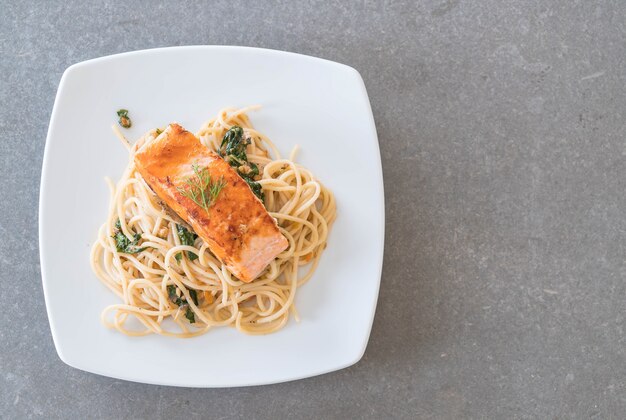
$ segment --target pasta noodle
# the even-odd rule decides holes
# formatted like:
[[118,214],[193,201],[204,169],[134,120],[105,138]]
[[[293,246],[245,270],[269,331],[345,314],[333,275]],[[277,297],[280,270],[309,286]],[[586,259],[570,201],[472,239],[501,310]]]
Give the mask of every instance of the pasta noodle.
[[[253,108],[240,109],[227,108],[202,126],[197,135],[203,144],[216,152],[226,131],[234,125],[241,126],[252,141],[247,149],[248,159],[259,166],[266,210],[277,220],[280,230],[288,240],[290,246],[277,257],[259,277],[249,284],[236,279],[198,237],[193,246],[182,244],[176,232],[178,218],[162,208],[159,198],[153,193],[134,166],[133,154],[157,136],[157,130],[150,131],[129,148],[130,163],[116,186],[107,179],[110,190],[110,205],[107,220],[101,227],[91,253],[91,265],[98,278],[123,301],[109,306],[101,312],[104,325],[131,336],[154,334],[179,337],[192,337],[204,334],[215,326],[231,326],[246,334],[265,334],[277,331],[286,325],[291,315],[298,321],[294,300],[297,290],[310,279],[326,246],[330,228],[336,216],[335,197],[311,172],[294,162],[295,149],[289,159],[282,159],[276,147],[268,138],[254,129],[246,113]],[[139,253],[118,253],[114,236],[118,228],[128,239],[139,233],[143,240]],[[180,306],[172,299],[168,286],[175,286],[187,303]],[[197,259],[179,258],[186,251],[199,255]],[[187,311],[192,311],[194,322],[190,322]]]

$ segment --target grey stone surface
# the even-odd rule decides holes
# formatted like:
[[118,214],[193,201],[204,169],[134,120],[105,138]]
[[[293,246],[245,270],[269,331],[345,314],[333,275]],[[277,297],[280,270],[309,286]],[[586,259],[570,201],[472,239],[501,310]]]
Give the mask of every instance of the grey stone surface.
[[[210,3],[104,2],[96,6],[69,0],[48,2],[2,2],[0,9],[0,162],[0,264],[0,417],[13,418],[293,418],[624,418],[626,411],[626,263],[626,164],[626,62],[626,3],[618,1],[438,1],[278,2],[223,1]],[[47,127],[60,75],[69,64],[95,57],[137,49],[192,44],[223,44],[257,46],[304,53],[348,64],[361,72],[368,89],[378,129],[385,177],[387,225],[383,278],[377,314],[366,356],[352,368],[310,379],[264,387],[208,390],[160,387],[118,381],[78,371],[63,364],[56,355],[47,322],[38,261],[37,229],[39,177]]]

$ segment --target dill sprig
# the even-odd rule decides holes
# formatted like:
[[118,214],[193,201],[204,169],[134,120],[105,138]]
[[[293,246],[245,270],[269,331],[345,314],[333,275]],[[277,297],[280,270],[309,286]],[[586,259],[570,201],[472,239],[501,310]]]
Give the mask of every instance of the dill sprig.
[[199,206],[203,208],[208,214],[209,208],[213,205],[222,189],[226,186],[226,181],[221,177],[218,181],[213,182],[207,168],[201,168],[195,163],[191,165],[195,175],[185,179],[185,188],[177,187],[177,190],[184,196],[190,199]]

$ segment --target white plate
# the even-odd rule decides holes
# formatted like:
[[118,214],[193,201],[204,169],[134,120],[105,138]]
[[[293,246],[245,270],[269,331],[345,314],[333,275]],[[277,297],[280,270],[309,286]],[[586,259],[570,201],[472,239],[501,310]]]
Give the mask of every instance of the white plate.
[[[39,228],[42,278],[51,330],[59,357],[68,365],[97,374],[139,382],[190,387],[218,387],[266,384],[303,378],[340,369],[358,362],[365,350],[374,316],[380,280],[384,241],[384,204],[382,172],[376,131],[366,90],[358,72],[347,66],[307,56],[269,50],[235,47],[198,46],[140,51],[86,61],[69,67],[62,77],[53,110],[45,150],[41,183]],[[103,177],[119,178],[128,162],[128,154],[111,132],[118,108],[128,108],[134,125],[126,133],[131,140],[150,129],[176,120],[193,132],[223,107],[261,104],[262,110],[251,113],[252,123],[275,142],[285,156],[296,143],[301,147],[298,160],[316,174],[335,193],[339,215],[315,276],[298,292],[296,302],[302,322],[291,320],[283,330],[266,336],[246,336],[231,328],[217,328],[199,338],[177,339],[155,336],[130,338],[100,325],[100,310],[119,301],[90,271],[89,252],[100,224],[105,220],[109,197]]]

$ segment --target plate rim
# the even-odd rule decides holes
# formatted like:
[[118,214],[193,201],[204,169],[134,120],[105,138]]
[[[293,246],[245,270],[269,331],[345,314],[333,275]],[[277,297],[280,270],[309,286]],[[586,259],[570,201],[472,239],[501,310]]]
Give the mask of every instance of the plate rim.
[[[68,366],[87,372],[102,376],[134,382],[154,385],[197,388],[223,388],[267,385],[288,382],[321,375],[346,368],[360,362],[367,348],[378,304],[384,257],[385,233],[385,214],[384,181],[379,141],[370,101],[363,79],[359,72],[351,66],[322,58],[286,51],[254,47],[229,45],[188,45],[185,46],[164,47],[136,50],[93,58],[72,64],[65,69],[60,79],[50,117],[42,161],[39,195],[38,216],[38,240],[41,278],[48,322],[57,355]],[[373,303],[374,307],[370,313],[367,332],[364,336],[359,350],[352,359],[315,372],[286,377],[282,379],[250,381],[235,384],[220,384],[191,385],[174,381],[161,381],[114,374],[84,366],[65,356],[55,325],[49,296],[50,280],[48,274],[49,264],[44,245],[46,225],[43,216],[46,212],[46,202],[45,194],[48,188],[50,167],[50,145],[59,110],[59,100],[69,77],[77,69],[87,66],[96,65],[103,62],[148,54],[157,54],[161,52],[169,52],[174,50],[199,51],[223,50],[246,51],[274,55],[286,55],[338,67],[351,72],[358,82],[361,95],[369,111],[367,117],[369,129],[374,135],[374,147],[377,177],[377,193],[378,211],[380,215],[380,254],[376,262],[377,269]]]

